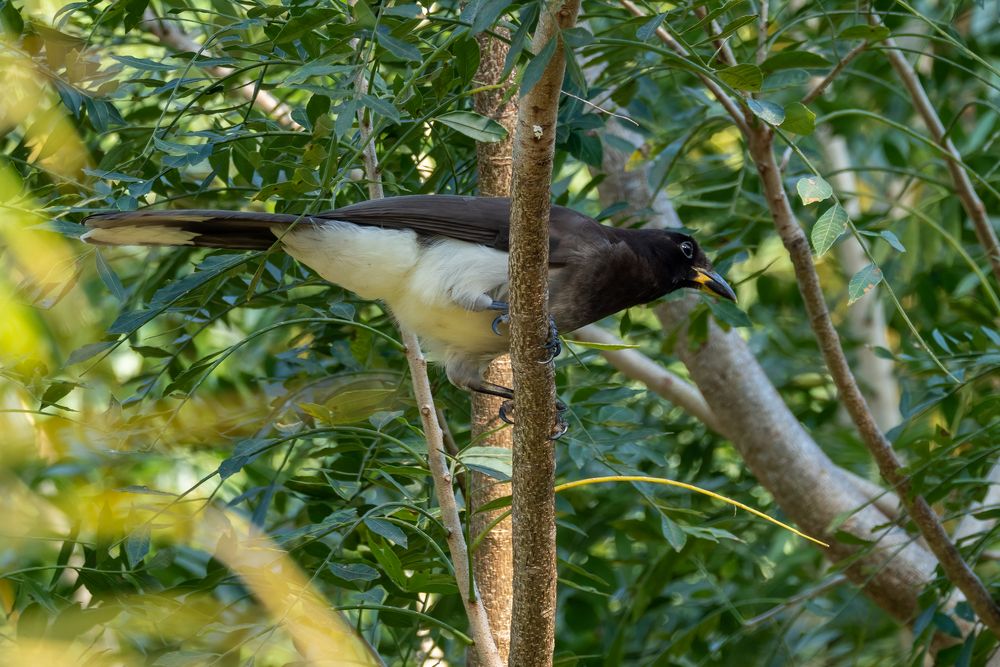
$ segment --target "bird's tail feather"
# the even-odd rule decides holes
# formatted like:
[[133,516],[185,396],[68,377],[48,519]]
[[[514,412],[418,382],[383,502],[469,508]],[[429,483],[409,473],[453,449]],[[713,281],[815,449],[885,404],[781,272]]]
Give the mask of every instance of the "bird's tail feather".
[[211,210],[158,211],[139,211],[98,214],[85,219],[85,225],[91,229],[80,237],[88,243],[106,245],[188,245],[204,247],[242,249],[266,249],[273,245],[284,228],[296,224],[323,223],[321,219],[298,215]]

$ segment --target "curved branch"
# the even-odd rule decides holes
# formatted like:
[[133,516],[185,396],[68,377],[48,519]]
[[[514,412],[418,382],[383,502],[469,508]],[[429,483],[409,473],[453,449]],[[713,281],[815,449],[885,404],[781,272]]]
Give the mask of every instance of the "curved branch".
[[1000,608],[947,535],[940,520],[923,496],[915,493],[891,445],[879,428],[848,364],[824,298],[808,241],[792,210],[782,184],[780,171],[773,153],[773,133],[768,127],[756,126],[747,138],[750,154],[757,167],[763,186],[767,203],[776,227],[790,257],[813,331],[842,401],[884,478],[900,496],[915,523],[949,579],[964,593],[971,607],[992,632],[1000,638]]

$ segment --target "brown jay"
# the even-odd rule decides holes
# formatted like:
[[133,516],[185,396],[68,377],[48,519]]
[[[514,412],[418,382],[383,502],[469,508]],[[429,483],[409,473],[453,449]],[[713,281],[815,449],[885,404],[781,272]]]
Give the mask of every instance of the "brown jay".
[[[440,195],[414,195],[372,200],[310,216],[211,210],[145,211],[104,213],[89,217],[83,239],[89,243],[119,245],[181,245],[238,249],[266,249],[275,244],[327,280],[366,298],[384,301],[400,325],[417,334],[431,357],[443,363],[450,381],[462,389],[514,398],[511,389],[483,381],[482,372],[491,360],[509,351],[509,335],[498,326],[507,316],[510,199]],[[623,229],[606,226],[574,210],[554,205],[550,213],[549,306],[555,328],[568,332],[635,305],[646,303],[681,288],[695,288],[735,301],[735,293],[714,268],[693,238],[680,232],[654,229]],[[551,340],[552,355],[558,354],[558,337]]]

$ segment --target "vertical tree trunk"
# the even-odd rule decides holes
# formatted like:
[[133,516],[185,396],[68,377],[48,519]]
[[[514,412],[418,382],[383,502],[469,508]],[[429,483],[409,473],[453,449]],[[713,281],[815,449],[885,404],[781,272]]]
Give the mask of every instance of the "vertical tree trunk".
[[[474,573],[500,657],[506,662],[509,655],[513,573],[513,558],[510,516],[493,526],[474,555]],[[513,80],[511,75],[501,88],[476,93],[474,101],[476,111],[499,122],[508,132],[507,138],[501,142],[477,143],[479,193],[485,196],[509,196],[512,182],[512,149],[517,106],[513,98],[504,103],[504,97]],[[484,394],[472,394],[472,434],[478,445],[513,449],[513,431],[502,427],[497,417],[502,399]],[[510,495],[510,485],[473,471],[471,478],[471,496],[468,500],[471,510],[471,531],[474,538],[486,530],[504,511],[475,512],[477,508],[497,498]],[[478,86],[500,84],[505,60],[509,49],[506,42],[482,32],[477,38],[480,48],[480,63],[475,80]],[[492,362],[485,375],[487,381],[507,387],[513,386],[510,356],[506,355]],[[480,664],[476,650],[469,649],[468,666],[476,667]],[[497,28],[498,33],[504,37],[508,31]]]
[[556,567],[554,495],[555,461],[550,437],[554,425],[555,405],[553,364],[539,363],[547,353],[543,348],[549,333],[547,307],[550,193],[558,105],[565,66],[561,31],[574,25],[580,0],[553,1],[543,5],[533,42],[533,53],[543,53],[546,46],[555,47],[543,74],[520,102],[514,145],[510,253],[511,354],[514,372],[515,410],[512,511],[515,573],[509,664],[518,667],[548,667],[552,665],[556,608]]

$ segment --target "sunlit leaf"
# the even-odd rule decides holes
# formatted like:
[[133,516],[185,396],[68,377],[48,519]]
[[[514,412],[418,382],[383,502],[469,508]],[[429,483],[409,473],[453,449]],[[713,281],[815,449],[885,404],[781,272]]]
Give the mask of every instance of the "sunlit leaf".
[[835,204],[818,217],[811,231],[811,239],[816,257],[822,256],[831,248],[847,229],[848,217],[843,208],[839,204]]
[[848,305],[852,304],[864,296],[876,286],[883,278],[881,270],[872,263],[856,273],[851,279],[848,286],[848,292],[849,298]]

